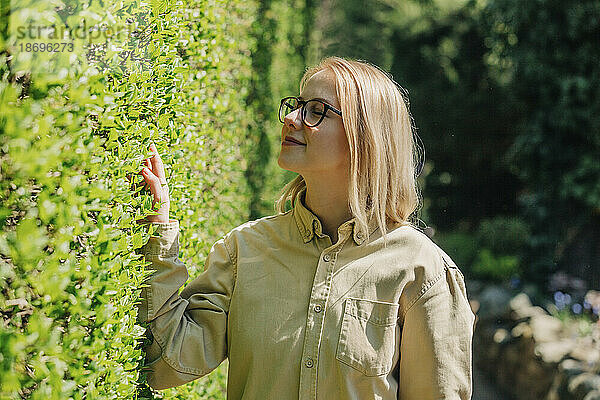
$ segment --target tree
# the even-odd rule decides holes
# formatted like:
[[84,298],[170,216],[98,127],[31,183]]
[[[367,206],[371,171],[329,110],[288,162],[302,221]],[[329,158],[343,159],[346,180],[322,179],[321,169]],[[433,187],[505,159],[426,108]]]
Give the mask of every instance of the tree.
[[[541,0],[534,2],[524,2],[516,0],[490,0],[487,11],[494,22],[494,44],[498,51],[498,58],[508,60],[508,64],[513,65],[513,78],[509,85],[523,111],[518,122],[518,134],[508,153],[513,170],[526,186],[520,197],[523,215],[533,224],[530,260],[533,276],[542,283],[550,273],[560,267],[575,271],[592,280],[591,285],[600,286],[600,249],[598,245],[600,218],[600,73],[600,45],[600,3],[594,0],[574,1]],[[578,260],[567,257],[569,253],[578,255]],[[574,246],[584,249],[573,253]]]

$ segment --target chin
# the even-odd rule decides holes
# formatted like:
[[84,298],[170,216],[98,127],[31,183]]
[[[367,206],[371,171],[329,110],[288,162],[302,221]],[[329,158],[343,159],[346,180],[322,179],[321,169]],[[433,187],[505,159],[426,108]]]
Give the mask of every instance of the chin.
[[291,164],[282,159],[281,154],[280,155],[277,162],[278,162],[279,167],[283,169],[288,171],[293,172],[299,173],[299,171]]
[[278,163],[279,167],[285,170],[291,171],[294,172],[287,164],[283,162],[282,163],[280,159],[279,158]]

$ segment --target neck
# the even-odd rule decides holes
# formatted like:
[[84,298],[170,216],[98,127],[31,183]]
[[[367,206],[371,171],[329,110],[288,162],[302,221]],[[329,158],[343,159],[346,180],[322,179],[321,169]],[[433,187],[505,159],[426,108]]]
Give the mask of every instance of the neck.
[[317,179],[312,179],[304,177],[307,187],[305,201],[305,206],[318,217],[323,226],[323,232],[329,236],[334,244],[337,242],[337,231],[340,225],[352,218],[349,205],[348,188],[348,179],[341,179],[337,176],[330,179],[321,176]]

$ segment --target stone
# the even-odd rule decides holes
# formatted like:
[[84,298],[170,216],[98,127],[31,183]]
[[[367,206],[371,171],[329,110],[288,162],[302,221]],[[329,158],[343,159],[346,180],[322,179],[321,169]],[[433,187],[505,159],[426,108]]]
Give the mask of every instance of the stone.
[[568,387],[569,392],[577,399],[583,400],[590,392],[596,391],[600,391],[600,376],[598,375],[587,372],[585,372],[573,377],[569,382]]
[[546,315],[547,313],[544,309],[538,306],[533,306],[528,295],[524,293],[520,293],[514,297],[510,300],[509,305],[511,312],[511,319],[518,320],[530,318],[535,315]]
[[542,307],[536,306],[530,306],[532,307],[527,307],[514,310],[511,313],[511,318],[514,320],[521,320],[525,319],[526,320],[539,315],[549,315]]
[[535,346],[535,353],[544,363],[551,364],[557,364],[563,360],[575,347],[576,344],[574,340],[570,339],[563,339],[556,342],[548,342],[540,343]]
[[528,295],[524,293],[519,293],[514,297],[510,300],[509,304],[511,309],[514,310],[518,310],[520,309],[532,307],[532,304]]
[[478,311],[480,307],[480,302],[474,299],[470,299],[469,301],[470,307],[473,313],[477,314]]
[[548,284],[548,290],[553,291],[551,292],[560,291],[567,292],[572,294],[575,293],[582,293],[586,291],[587,286],[586,282],[582,279],[573,275],[565,273],[564,271],[558,271],[550,276]]
[[593,390],[586,395],[583,400],[600,400],[600,390]]
[[[523,293],[513,296],[511,291],[501,286],[484,286],[476,300],[471,303],[472,310],[481,318],[473,339],[474,348],[473,359],[481,369],[494,375],[496,383],[504,387],[519,399],[562,400],[600,400],[600,323],[594,325],[592,332],[583,337],[577,324],[568,325],[551,315],[550,309],[532,305],[530,296]],[[597,292],[591,291],[587,299],[597,302]]]
[[512,336],[509,331],[503,328],[501,328],[496,330],[493,337],[494,342],[499,344],[501,345],[508,342],[512,339]]
[[559,365],[559,371],[568,376],[569,377],[575,376],[585,372],[584,364],[576,360],[570,359],[564,359]]
[[549,315],[537,315],[532,317],[529,323],[533,333],[533,337],[537,343],[558,341],[561,337],[562,327],[562,322],[558,319]]
[[569,393],[568,384],[573,377],[585,372],[585,368],[581,362],[568,358],[559,363],[558,372],[551,387],[546,400],[558,400],[571,399],[574,397]]
[[585,295],[585,300],[589,303],[592,308],[597,308],[595,309],[600,310],[600,291],[594,290],[589,290]]
[[526,322],[522,322],[518,324],[511,330],[512,337],[519,337],[530,338],[533,336],[533,332],[531,326]]
[[577,340],[576,344],[570,354],[571,358],[581,361],[588,365],[593,365],[600,362],[600,351],[594,343],[591,337],[586,337]]

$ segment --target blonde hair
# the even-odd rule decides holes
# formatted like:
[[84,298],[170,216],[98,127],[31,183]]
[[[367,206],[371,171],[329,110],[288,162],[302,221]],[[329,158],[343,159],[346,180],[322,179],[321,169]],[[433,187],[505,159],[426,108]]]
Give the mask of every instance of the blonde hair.
[[[415,140],[416,133],[409,110],[409,105],[405,90],[395,82],[390,74],[367,62],[336,57],[329,57],[322,60],[318,65],[307,70],[301,79],[300,92],[310,77],[322,70],[328,69],[335,74],[336,90],[343,117],[343,122],[350,149],[350,168],[349,203],[351,214],[356,218],[360,228],[369,235],[368,222],[375,217],[386,243],[387,223],[406,225],[413,225],[411,217],[419,208],[421,203],[416,182],[417,175],[416,166],[419,162],[420,149]],[[298,175],[282,189],[281,196],[275,203],[275,210],[281,213],[285,212],[285,205],[288,199],[294,204],[297,195],[306,185],[302,176]]]

